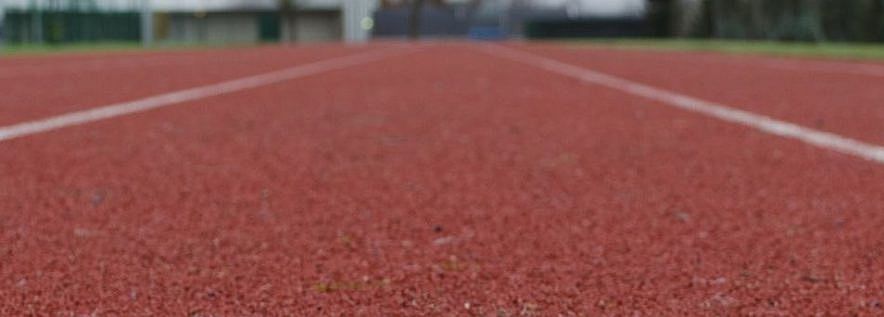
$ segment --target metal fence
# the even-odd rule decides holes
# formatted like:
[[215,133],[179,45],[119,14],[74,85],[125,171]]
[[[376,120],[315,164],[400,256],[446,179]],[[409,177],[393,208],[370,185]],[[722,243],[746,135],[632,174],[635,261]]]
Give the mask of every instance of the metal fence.
[[0,6],[4,6],[0,13],[4,15],[2,19],[5,41],[12,44],[28,43],[46,43],[50,44],[61,43],[99,41],[139,41],[142,35],[140,11],[144,0],[115,0],[111,1],[83,0],[0,0]]
[[136,11],[128,12],[112,12],[82,9],[71,10],[65,9],[50,10],[30,9],[25,10],[7,9],[3,20],[5,37],[8,43],[63,43],[93,41],[139,41],[141,36],[140,14]]

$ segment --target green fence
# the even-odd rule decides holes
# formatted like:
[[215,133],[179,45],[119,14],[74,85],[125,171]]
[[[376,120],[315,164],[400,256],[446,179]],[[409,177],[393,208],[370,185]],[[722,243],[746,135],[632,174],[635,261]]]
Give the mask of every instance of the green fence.
[[4,24],[4,32],[8,43],[23,43],[42,42],[48,44],[96,41],[139,41],[141,32],[140,14],[136,12],[64,11],[12,10],[8,10],[5,15]]
[[280,40],[280,20],[278,12],[262,12],[258,14],[259,36],[260,40],[264,42],[276,42]]

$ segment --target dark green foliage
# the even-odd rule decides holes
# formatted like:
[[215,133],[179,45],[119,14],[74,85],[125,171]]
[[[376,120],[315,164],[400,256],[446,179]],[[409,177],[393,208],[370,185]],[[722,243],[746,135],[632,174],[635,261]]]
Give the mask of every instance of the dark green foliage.
[[884,41],[884,0],[705,0],[688,34],[692,36],[731,39],[751,39],[801,41],[846,41],[859,42]]
[[649,35],[655,37],[665,37],[673,32],[671,20],[675,18],[676,8],[671,0],[648,0],[647,22],[649,29]]

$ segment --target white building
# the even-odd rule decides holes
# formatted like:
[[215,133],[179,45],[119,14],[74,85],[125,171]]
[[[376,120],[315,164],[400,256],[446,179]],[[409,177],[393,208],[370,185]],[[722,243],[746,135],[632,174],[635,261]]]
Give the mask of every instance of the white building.
[[379,4],[379,0],[290,0],[296,7],[295,13],[280,20],[276,0],[56,0],[0,0],[0,7],[11,9],[27,9],[36,5],[45,9],[54,3],[61,3],[63,8],[72,5],[79,7],[96,7],[103,10],[120,11],[141,10],[146,7],[152,14],[152,18],[143,20],[149,31],[145,35],[156,37],[158,41],[181,42],[256,42],[267,39],[273,32],[268,32],[268,22],[274,20],[279,27],[277,37],[299,41],[327,41],[344,40],[352,42],[364,41],[370,38],[371,14]]
[[576,17],[611,17],[634,16],[639,16],[643,14],[646,8],[646,0],[534,0],[528,2],[537,7],[552,8],[561,8],[565,10],[569,16]]

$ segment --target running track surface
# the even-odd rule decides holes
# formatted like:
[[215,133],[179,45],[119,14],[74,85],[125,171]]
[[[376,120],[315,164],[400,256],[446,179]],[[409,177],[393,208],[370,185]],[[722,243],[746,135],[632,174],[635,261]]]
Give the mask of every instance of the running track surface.
[[224,94],[172,104],[160,108],[0,141],[0,315],[101,316],[469,315],[482,316],[847,315],[884,315],[884,164],[673,107],[656,100],[589,83],[506,58],[494,52],[517,50],[874,145],[884,144],[884,78],[881,65],[692,53],[628,51],[531,44],[484,45],[464,43],[404,44],[379,43],[362,46],[271,47],[252,49],[0,59],[0,127],[376,50],[388,52],[385,58]]

